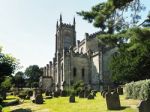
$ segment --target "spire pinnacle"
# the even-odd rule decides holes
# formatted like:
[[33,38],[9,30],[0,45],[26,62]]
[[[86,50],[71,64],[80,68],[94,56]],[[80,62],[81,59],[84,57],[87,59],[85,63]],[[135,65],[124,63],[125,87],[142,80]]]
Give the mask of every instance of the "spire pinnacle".
[[60,14],[60,23],[62,23],[62,14]]
[[75,25],[76,23],[75,18],[74,16],[73,23],[75,27]]

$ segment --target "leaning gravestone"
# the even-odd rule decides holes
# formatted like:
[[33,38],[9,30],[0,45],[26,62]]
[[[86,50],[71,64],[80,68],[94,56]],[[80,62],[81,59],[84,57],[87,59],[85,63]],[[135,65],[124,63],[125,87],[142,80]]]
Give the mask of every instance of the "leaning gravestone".
[[121,105],[120,107],[120,103],[119,94],[116,92],[110,93],[112,92],[107,92],[106,95],[106,99],[107,109],[112,110],[116,110],[120,109]]
[[141,101],[138,107],[139,111],[140,112],[150,112],[150,99],[149,99],[145,101]]

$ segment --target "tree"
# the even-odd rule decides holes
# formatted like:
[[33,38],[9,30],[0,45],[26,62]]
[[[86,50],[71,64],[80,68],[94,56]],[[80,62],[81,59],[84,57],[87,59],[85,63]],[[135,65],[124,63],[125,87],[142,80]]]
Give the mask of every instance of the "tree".
[[28,82],[30,86],[30,88],[33,84],[31,83],[35,82],[33,83],[38,82],[39,82],[39,79],[42,74],[42,72],[38,66],[39,65],[32,65],[28,67],[27,67],[25,71],[25,74],[28,78]]
[[19,61],[15,58],[12,56],[8,54],[5,54],[1,52],[3,50],[0,50],[0,77],[1,83],[2,81],[5,77],[6,76],[10,76],[13,72],[14,74],[14,72],[19,66]]
[[[110,69],[112,72],[112,77],[115,82],[123,83],[145,79],[149,79],[150,77],[150,53],[149,55],[150,49],[150,37],[149,39],[150,33],[150,29],[146,28],[131,28],[133,29],[129,29],[126,33],[122,34],[122,36],[122,37],[130,39],[130,42],[124,43],[118,47],[118,53],[114,55],[111,61],[110,65]],[[121,36],[121,35],[118,34],[118,36]]]
[[1,89],[4,90],[4,88],[7,92],[12,86],[12,77],[8,76],[7,77],[6,76],[4,80],[1,84]]
[[[77,12],[77,14],[84,17],[82,18],[89,21],[87,22],[93,23],[95,27],[97,27],[101,29],[104,33],[104,31],[108,33],[112,34],[116,31],[121,31],[125,29],[126,29],[131,26],[135,26],[139,21],[140,17],[139,12],[140,12],[146,8],[140,3],[140,0],[107,0],[107,2],[103,2],[96,5],[92,7],[90,11],[85,11]],[[131,18],[128,18],[129,13],[130,11]]]
[[16,73],[14,77],[14,82],[16,87],[21,88],[24,86],[25,86],[25,82],[24,73],[20,71]]
[[[108,45],[113,48],[113,47],[117,47],[118,49],[117,53],[114,54],[110,62],[110,69],[112,73],[112,78],[114,82],[119,83],[125,83],[127,82],[150,78],[150,69],[149,71],[150,65],[150,54],[149,56],[150,48],[150,38],[149,40],[150,32],[150,28],[149,30],[150,22],[150,13],[147,17],[142,23],[138,23],[141,18],[140,14],[138,13],[145,9],[145,7],[141,4],[140,0],[107,0],[107,2],[100,3],[92,7],[91,11],[84,11],[78,12],[79,15],[84,17],[82,18],[89,21],[89,22],[94,24],[94,26],[99,28],[104,32],[96,37],[100,39],[100,44],[104,46]],[[130,11],[131,13],[131,17],[126,18],[126,13],[125,15],[126,12],[128,17],[129,13]]]

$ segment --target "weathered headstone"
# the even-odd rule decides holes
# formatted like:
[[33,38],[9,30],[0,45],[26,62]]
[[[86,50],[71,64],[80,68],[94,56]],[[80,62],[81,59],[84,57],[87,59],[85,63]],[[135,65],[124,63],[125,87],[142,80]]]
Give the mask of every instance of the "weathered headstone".
[[149,99],[145,101],[141,101],[138,107],[139,111],[140,112],[150,112],[150,99]]
[[69,98],[69,102],[71,103],[75,103],[75,96],[73,95],[72,94]]
[[120,103],[119,94],[116,92],[110,93],[112,92],[107,92],[106,95],[106,99],[107,109],[111,110],[115,110],[120,109],[121,105],[120,107]]

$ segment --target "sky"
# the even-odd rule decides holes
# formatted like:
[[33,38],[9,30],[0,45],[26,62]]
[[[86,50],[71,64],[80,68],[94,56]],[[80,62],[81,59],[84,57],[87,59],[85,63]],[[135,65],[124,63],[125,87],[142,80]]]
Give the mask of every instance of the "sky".
[[[77,40],[82,40],[86,31],[90,34],[95,32],[99,30],[95,28],[81,17],[76,14],[76,12],[78,12],[82,10],[90,10],[90,8],[100,2],[105,1],[103,0],[0,0],[0,44],[3,48],[3,52],[5,53],[12,54],[15,58],[19,59],[21,64],[24,68],[21,70],[23,70],[30,65],[34,65],[35,64],[40,66],[41,67],[45,66],[48,63],[53,59],[55,51],[55,41],[56,25],[56,21],[59,20],[59,15],[62,14],[62,18],[64,23],[73,23],[73,19],[75,16],[76,20],[76,24]],[[146,16],[146,15],[150,9],[149,8],[150,4],[149,0],[141,0],[142,2],[147,8],[142,15],[142,16]]]

